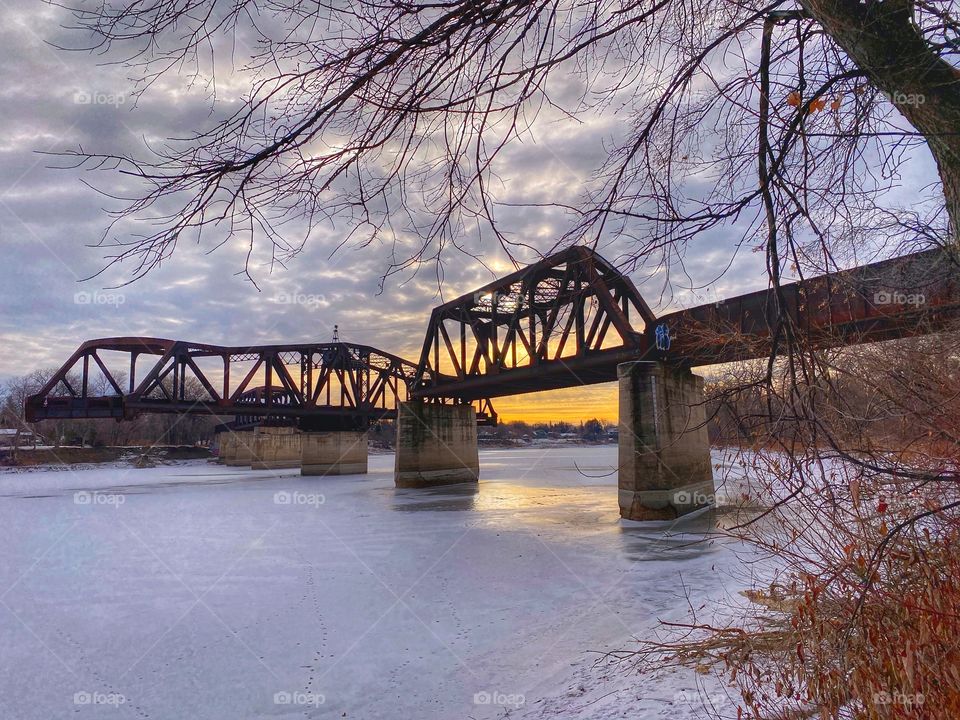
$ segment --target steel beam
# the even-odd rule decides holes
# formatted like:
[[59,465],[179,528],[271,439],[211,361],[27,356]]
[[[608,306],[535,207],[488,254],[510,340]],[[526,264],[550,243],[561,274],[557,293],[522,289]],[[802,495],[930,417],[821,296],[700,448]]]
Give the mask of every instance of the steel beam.
[[[628,279],[588,248],[571,248],[436,308],[431,315],[412,393],[412,398],[465,401],[614,381],[618,363],[641,360],[657,360],[679,367],[696,367],[786,354],[787,350],[823,349],[927,334],[950,329],[960,318],[960,267],[955,250],[935,249],[815,277],[713,303],[655,317]],[[475,338],[476,348],[471,356],[449,341],[455,336]],[[586,303],[596,301],[599,309],[589,324],[581,317]],[[440,371],[439,360],[445,353],[454,373]],[[617,337],[617,343],[603,342],[611,330]],[[523,361],[515,361],[519,338]],[[447,328],[443,323],[457,323],[459,328]]]
[[[326,418],[353,419],[362,424],[395,416],[397,402],[406,400],[416,367],[411,362],[368,346],[346,343],[303,344],[227,347],[154,338],[123,337],[84,342],[38,393],[27,400],[27,416],[30,421],[54,418],[109,417],[126,420],[142,413],[212,414],[251,417]],[[101,357],[105,351],[130,355],[124,363],[132,372],[124,392]],[[324,387],[333,377],[349,388],[337,405],[323,404]],[[208,377],[196,361],[213,357],[222,359],[223,377]],[[107,395],[95,396],[90,379],[96,367],[109,383]],[[230,386],[231,366],[241,362],[253,364],[237,386]],[[250,388],[250,383],[261,369],[267,378],[265,386]],[[198,392],[187,393],[187,380],[196,379]],[[80,372],[80,383],[70,383],[69,375]],[[144,375],[136,378],[137,364],[138,359]],[[152,365],[143,361],[148,357],[154,357]]]

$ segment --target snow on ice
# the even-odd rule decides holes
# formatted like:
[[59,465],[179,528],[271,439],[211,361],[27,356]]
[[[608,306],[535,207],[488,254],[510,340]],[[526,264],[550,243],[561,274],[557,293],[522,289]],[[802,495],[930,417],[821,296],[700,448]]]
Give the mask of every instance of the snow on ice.
[[673,523],[645,525],[619,521],[616,496],[616,446],[482,451],[480,486],[401,491],[392,485],[393,455],[371,455],[369,475],[328,478],[299,477],[298,471],[253,471],[194,462],[144,469],[119,466],[0,474],[0,527],[4,560],[0,568],[0,718],[154,718],[158,719],[327,718],[447,720],[498,718],[704,718],[704,702],[730,703],[716,679],[680,670],[663,677],[644,677],[604,662],[602,654],[649,638],[659,619],[684,619],[690,601],[703,605],[736,596],[742,585],[728,570],[738,561],[729,543],[707,536],[716,523],[710,514]]

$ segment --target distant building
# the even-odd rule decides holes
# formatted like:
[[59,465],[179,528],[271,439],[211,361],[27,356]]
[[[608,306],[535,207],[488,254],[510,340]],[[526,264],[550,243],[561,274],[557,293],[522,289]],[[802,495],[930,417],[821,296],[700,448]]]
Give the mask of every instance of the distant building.
[[20,430],[18,439],[16,428],[0,428],[0,447],[13,447],[15,444],[21,447],[34,445],[43,443],[43,438],[40,436],[27,430]]

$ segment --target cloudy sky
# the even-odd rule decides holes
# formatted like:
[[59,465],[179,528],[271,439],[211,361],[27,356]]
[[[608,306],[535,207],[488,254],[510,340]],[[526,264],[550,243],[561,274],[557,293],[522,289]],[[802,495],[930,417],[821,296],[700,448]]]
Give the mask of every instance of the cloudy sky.
[[[378,286],[387,262],[380,247],[332,251],[343,239],[346,227],[320,227],[302,253],[283,267],[272,264],[265,250],[256,251],[249,266],[258,288],[243,273],[247,248],[237,243],[215,250],[184,243],[166,264],[132,284],[110,290],[129,279],[128,268],[115,268],[92,278],[104,265],[105,249],[94,247],[108,221],[108,200],[83,183],[84,173],[53,167],[65,162],[46,153],[78,148],[111,152],[141,151],[145,142],[184,135],[209,125],[218,108],[212,108],[209,94],[173,75],[134,104],[126,68],[103,64],[105,58],[57,49],[56,45],[77,45],[77,38],[63,29],[64,12],[35,0],[4,0],[0,5],[0,60],[4,82],[0,90],[0,241],[3,251],[0,269],[0,382],[35,369],[58,367],[82,340],[106,336],[145,335],[219,344],[328,340],[336,323],[343,339],[370,344],[416,361],[431,306],[440,302],[435,274],[393,275],[381,293]],[[612,114],[583,123],[549,123],[505,154],[498,172],[507,180],[504,200],[521,203],[574,197],[626,119]],[[685,285],[709,282],[730,259],[736,227],[704,235],[687,253],[686,266],[691,280],[676,279],[673,296],[662,296],[663,278],[638,271],[633,278],[655,311],[717,299],[765,286],[761,254],[740,254],[730,272],[706,290],[684,292]],[[600,386],[586,392],[581,390],[499,401],[502,415],[579,418],[615,418],[614,387]],[[500,213],[516,235],[545,250],[566,230],[563,217],[528,208]],[[441,289],[447,300],[493,279],[488,269],[465,259],[445,266]],[[495,272],[509,268],[494,245],[476,248]],[[231,86],[229,72],[218,79],[218,102],[227,104],[241,88]],[[294,304],[281,301],[293,295],[307,300]],[[603,253],[614,258],[622,248],[613,246]]]

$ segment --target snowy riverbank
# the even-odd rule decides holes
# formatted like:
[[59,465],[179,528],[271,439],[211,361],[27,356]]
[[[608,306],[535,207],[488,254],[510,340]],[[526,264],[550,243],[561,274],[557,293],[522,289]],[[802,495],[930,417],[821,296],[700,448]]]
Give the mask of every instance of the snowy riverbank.
[[[195,462],[145,469],[115,467],[0,474],[0,530],[4,559],[0,572],[0,624],[6,644],[0,660],[0,716],[15,718],[205,718],[336,717],[378,719],[702,717],[701,677],[685,670],[660,679],[640,677],[596,662],[599,653],[630,646],[632,637],[647,638],[659,619],[686,617],[687,599],[706,606],[743,588],[727,571],[737,560],[729,545],[707,536],[716,523],[711,515],[654,527],[620,522],[616,499],[616,446],[481,451],[481,486],[400,491],[392,486],[392,455],[371,455],[369,475],[325,479],[299,477],[296,471],[256,472]],[[705,691],[717,701],[717,688],[708,684]]]

